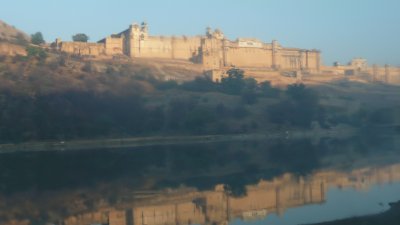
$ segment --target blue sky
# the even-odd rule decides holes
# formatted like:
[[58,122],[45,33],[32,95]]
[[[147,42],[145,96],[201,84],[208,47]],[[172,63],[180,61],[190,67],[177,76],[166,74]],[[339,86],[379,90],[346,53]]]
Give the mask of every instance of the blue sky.
[[192,35],[203,34],[207,26],[221,29],[230,40],[239,37],[255,37],[267,42],[276,39],[283,45],[289,47],[314,48],[322,50],[324,63],[328,65],[335,61],[346,62],[355,57],[366,57],[370,63],[400,65],[400,0],[394,0],[218,0],[144,0],[140,1],[132,0],[0,0],[0,19],[30,34],[40,30],[47,41],[53,41],[56,37],[60,37],[64,40],[70,40],[72,35],[79,32],[83,32],[89,35],[92,41],[96,41],[106,36],[123,30],[134,21],[139,22],[145,20],[149,23],[150,33],[154,35]]

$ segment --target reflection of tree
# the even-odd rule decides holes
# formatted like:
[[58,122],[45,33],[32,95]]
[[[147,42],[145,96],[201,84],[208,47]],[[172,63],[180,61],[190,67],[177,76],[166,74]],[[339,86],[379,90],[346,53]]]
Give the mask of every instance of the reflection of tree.
[[[373,153],[375,146],[381,146],[383,142],[360,138],[351,140],[333,141],[329,140],[323,141],[318,145],[312,145],[309,140],[290,141],[284,140],[280,141],[231,143],[171,146],[145,147],[133,149],[124,149],[104,151],[59,152],[28,153],[0,155],[0,191],[17,191],[34,189],[40,190],[87,187],[99,183],[111,183],[117,180],[135,181],[137,185],[147,179],[151,179],[153,184],[150,188],[155,189],[167,187],[177,187],[181,185],[196,187],[202,190],[212,189],[216,184],[225,184],[233,190],[242,190],[245,185],[257,183],[261,179],[272,180],[275,176],[285,173],[292,173],[302,175],[307,174],[322,166],[321,159],[328,159],[335,155],[347,155],[352,154],[352,158],[368,157]],[[383,150],[389,150],[395,148],[392,142],[385,140]],[[341,157],[345,161],[349,157]]]
[[300,140],[302,141],[288,142],[281,142],[277,144],[269,152],[269,156],[271,161],[278,164],[276,167],[283,172],[291,172],[297,174],[304,175],[311,172],[319,166],[320,153],[316,147],[311,144],[309,140]]
[[[291,187],[297,187],[295,202],[281,206],[288,207],[293,204],[304,203],[302,196],[302,188],[310,188],[323,191],[320,193],[312,192],[323,198],[325,193],[324,188],[328,187],[322,182],[332,181],[332,185],[339,185],[346,187],[364,188],[371,183],[364,182],[365,170],[356,171],[350,176],[338,171],[316,175],[314,171],[326,166],[339,165],[343,169],[343,165],[349,165],[349,158],[358,160],[357,165],[365,161],[369,167],[378,154],[381,163],[383,154],[396,148],[395,142],[365,140],[361,138],[349,140],[323,140],[319,145],[313,145],[307,140],[290,141],[288,140],[261,142],[222,143],[216,144],[147,147],[133,149],[122,149],[106,151],[35,153],[0,155],[0,189],[3,193],[0,197],[9,196],[18,196],[24,190],[35,190],[40,199],[34,195],[16,199],[10,198],[7,207],[15,209],[28,202],[43,211],[42,219],[49,218],[48,210],[59,215],[70,215],[73,210],[95,210],[104,205],[119,206],[131,201],[136,201],[135,196],[139,195],[156,197],[163,193],[176,201],[177,194],[186,193],[194,193],[193,203],[204,208],[206,201],[203,194],[218,192],[232,203],[236,201],[239,208],[241,199],[249,198],[258,201],[257,190],[270,191],[282,197],[293,193]],[[391,179],[395,176],[371,172],[371,179]],[[59,197],[52,200],[55,195],[47,194],[46,190],[53,190]],[[306,201],[313,203],[315,199],[305,196]],[[79,200],[81,208],[76,208],[75,200]],[[376,146],[384,147],[382,151],[376,152]],[[353,151],[362,147],[363,151]],[[313,181],[313,185],[303,185]],[[0,222],[2,208],[0,204]],[[290,185],[286,190],[284,185]],[[361,175],[360,179],[353,178]],[[333,163],[328,160],[335,159]]]
[[[225,143],[217,145],[171,146],[151,148],[144,148],[140,150],[95,151],[52,153],[31,153],[11,155],[1,155],[0,160],[2,191],[30,189],[34,187],[40,190],[92,185],[98,182],[111,182],[116,179],[129,178],[141,178],[156,168],[160,168],[164,178],[158,178],[157,182],[160,187],[169,186],[178,186],[182,183],[202,189],[208,189],[221,182],[226,184],[233,190],[241,190],[247,184],[256,182],[261,178],[270,178],[282,172],[309,171],[318,164],[315,149],[308,141],[298,143],[269,145],[268,149],[260,149],[263,145],[245,144],[231,144]],[[271,164],[275,167],[266,169],[263,165]],[[219,171],[228,168],[228,173]],[[18,176],[18,180],[11,178]],[[181,177],[177,180],[173,177]],[[164,168],[168,166],[172,168]]]

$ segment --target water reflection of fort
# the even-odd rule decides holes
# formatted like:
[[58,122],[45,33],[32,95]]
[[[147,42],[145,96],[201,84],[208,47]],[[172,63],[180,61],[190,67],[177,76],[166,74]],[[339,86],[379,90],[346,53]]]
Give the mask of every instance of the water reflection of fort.
[[159,225],[214,224],[227,224],[234,219],[252,220],[264,218],[271,214],[282,215],[286,209],[311,204],[319,204],[326,201],[326,194],[329,188],[335,187],[342,188],[354,188],[360,190],[367,189],[372,185],[400,181],[400,164],[379,168],[368,168],[355,170],[349,173],[334,172],[328,171],[318,172],[306,178],[300,178],[287,174],[270,181],[261,181],[256,185],[246,186],[247,194],[241,197],[236,197],[229,195],[222,185],[218,186],[212,191],[199,192],[193,189],[183,188],[173,191],[169,191],[146,194],[136,194],[135,200],[130,203],[125,203],[112,208],[107,208],[66,218],[59,224],[70,225],[107,224],[112,225]]

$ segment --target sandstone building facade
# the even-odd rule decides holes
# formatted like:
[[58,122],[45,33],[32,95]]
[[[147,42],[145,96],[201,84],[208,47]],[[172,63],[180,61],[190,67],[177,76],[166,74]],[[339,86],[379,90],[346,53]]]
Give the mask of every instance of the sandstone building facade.
[[178,37],[150,36],[148,26],[145,22],[140,25],[136,24],[130,25],[128,29],[105,38],[96,43],[63,42],[59,39],[56,40],[55,45],[58,50],[73,54],[95,56],[109,56],[124,55],[133,58],[156,58],[189,60],[195,63],[203,64],[205,69],[219,69],[233,66],[243,68],[257,68],[295,71],[299,70],[316,71],[320,71],[321,61],[320,51],[295,48],[288,48],[281,46],[276,40],[271,43],[265,43],[257,39],[249,38],[239,38],[234,41],[228,40],[219,29],[213,30],[207,27],[206,34],[192,37]]
[[367,60],[362,58],[354,58],[346,65],[342,65],[336,61],[333,66],[329,67],[323,66],[321,68],[321,74],[327,75],[328,74],[337,74],[345,76],[364,76],[369,77],[369,81],[374,82],[379,82],[383,83],[399,85],[400,83],[400,68],[388,65],[381,66],[375,65],[377,64],[372,65],[368,65]]
[[[245,71],[246,75],[255,79],[260,82],[273,80],[273,86],[285,86],[289,83],[298,82],[304,82],[304,78],[310,75],[315,75],[319,78],[335,80],[339,77],[356,76],[365,78],[369,81],[396,85],[400,85],[400,68],[387,65],[383,66],[368,66],[366,59],[356,58],[347,65],[336,63],[332,66],[323,66],[320,50],[313,50],[283,47],[275,40],[270,43],[265,43],[255,38],[239,38],[233,41],[226,38],[222,31],[218,29],[214,30],[207,28],[205,34],[191,37],[181,36],[182,37],[150,36],[148,24],[144,22],[140,24],[133,24],[127,29],[119,33],[111,35],[95,43],[73,42],[63,42],[58,38],[53,45],[57,50],[71,54],[83,56],[102,57],[128,57],[134,59],[142,58],[153,59],[160,59],[183,60],[201,65],[205,75],[218,82],[226,76],[226,71],[233,67],[239,68]],[[175,77],[164,78],[178,80],[180,79]]]

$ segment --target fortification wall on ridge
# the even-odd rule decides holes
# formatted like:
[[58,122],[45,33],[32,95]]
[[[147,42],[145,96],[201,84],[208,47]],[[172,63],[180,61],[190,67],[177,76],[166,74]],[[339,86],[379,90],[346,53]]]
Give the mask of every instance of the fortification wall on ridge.
[[106,49],[104,44],[102,43],[96,43],[76,42],[61,42],[58,47],[60,51],[78,55],[89,56],[94,56],[105,55],[106,53]]
[[190,37],[179,37],[149,36],[148,27],[146,23],[142,23],[141,25],[133,24],[127,29],[119,33],[106,38],[97,43],[60,42],[55,45],[62,51],[74,54],[95,56],[102,55],[118,55],[123,54],[133,58],[152,58],[175,59],[189,60],[193,62],[204,64],[205,69],[217,69],[233,65],[239,67],[271,68],[289,70],[298,70],[302,69],[319,70],[320,64],[319,52],[314,50],[306,50],[291,48],[283,48],[275,40],[271,43],[265,43],[259,40],[252,38],[240,38],[235,41],[231,41],[225,38],[223,32],[217,29],[213,32],[208,28],[206,35]]
[[109,37],[107,38],[106,38],[104,43],[105,47],[105,54],[108,55],[120,55],[124,54],[123,50],[124,44],[124,39],[122,38],[117,38]]
[[227,68],[235,67],[254,72],[248,74],[258,80],[263,81],[267,78],[281,76],[285,77],[296,78],[296,82],[302,80],[303,75],[314,74],[325,78],[331,76],[333,80],[340,76],[346,76],[357,75],[368,81],[400,85],[400,68],[388,66],[368,66],[366,59],[356,58],[346,65],[335,64],[329,67],[322,65],[321,55],[320,51],[296,48],[283,47],[275,40],[268,44],[255,38],[239,38],[233,41],[226,38],[221,30],[212,31],[209,27],[204,35],[188,37],[184,36],[177,37],[173,36],[150,36],[147,24],[143,22],[141,25],[133,24],[127,29],[117,34],[112,35],[96,43],[70,42],[63,42],[58,38],[54,45],[58,50],[72,54],[88,56],[106,56],[125,55],[131,58],[152,58],[185,60],[200,64],[205,71],[213,71],[210,76],[215,80],[219,80]]
[[173,37],[172,40],[172,51],[173,49],[172,58],[175,59],[185,59],[193,61],[196,59],[200,52],[201,44],[201,37]]
[[230,48],[226,49],[226,66],[247,67],[272,67],[272,50],[268,49],[258,48],[253,48],[233,47],[235,48]]

